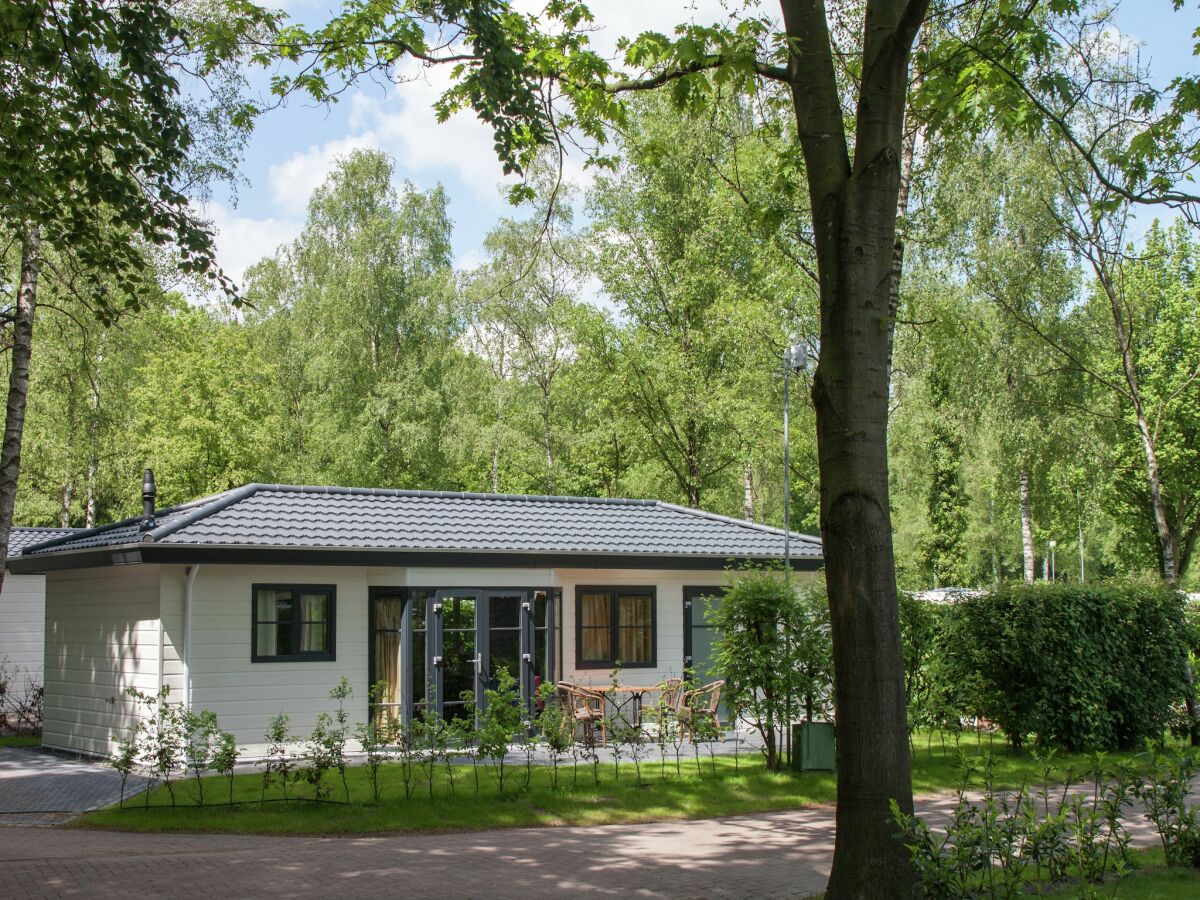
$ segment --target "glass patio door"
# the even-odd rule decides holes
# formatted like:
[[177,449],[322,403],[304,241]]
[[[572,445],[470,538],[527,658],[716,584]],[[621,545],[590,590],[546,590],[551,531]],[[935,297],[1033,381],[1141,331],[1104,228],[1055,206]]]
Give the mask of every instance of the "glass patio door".
[[[468,717],[485,704],[484,690],[497,687],[497,673],[502,666],[517,680],[522,706],[531,715],[536,712],[535,697],[539,684],[552,678],[557,645],[550,637],[556,634],[555,606],[559,594],[543,589],[473,589],[387,588],[371,588],[371,685],[386,681],[386,686],[373,701],[373,713],[406,722],[428,710],[448,719]],[[475,698],[472,705],[462,698],[467,691]]]
[[[475,704],[482,696],[486,635],[480,628],[480,591],[447,590],[435,592],[432,605],[432,633],[429,681],[444,719],[457,719],[473,716]],[[475,697],[475,703],[469,703],[464,694]]]

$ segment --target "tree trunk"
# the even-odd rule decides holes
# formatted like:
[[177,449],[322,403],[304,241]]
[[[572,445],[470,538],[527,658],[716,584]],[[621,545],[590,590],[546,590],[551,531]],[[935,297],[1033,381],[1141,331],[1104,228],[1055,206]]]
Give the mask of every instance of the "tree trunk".
[[1086,583],[1085,549],[1083,523],[1083,510],[1082,501],[1077,492],[1077,532],[1079,567],[1079,576],[1081,585]]
[[819,282],[821,352],[812,387],[817,429],[822,540],[831,619],[837,737],[837,803],[835,848],[826,899],[910,897],[920,894],[908,851],[899,838],[889,807],[893,800],[902,812],[912,813],[912,786],[888,484],[887,427],[889,388],[889,320],[909,57],[928,4],[922,0],[868,0],[863,21],[864,49],[855,121],[853,164],[846,139],[845,116],[824,4],[809,0],[781,0],[790,53],[788,71],[810,198]]
[[[1162,491],[1161,477],[1154,434],[1145,413],[1133,349],[1117,289],[1107,268],[1093,260],[1094,269],[1109,301],[1124,375],[1134,410],[1147,468],[1146,473],[1155,525],[1159,540],[1161,571],[1164,582],[1173,587],[1177,586],[1179,575],[1178,563],[1179,549],[1178,535],[1172,528],[1168,519]],[[1185,655],[1184,663],[1187,685],[1185,702],[1190,724],[1190,742],[1193,747],[1200,746],[1200,707],[1196,699],[1193,673],[1189,658]]]
[[73,490],[70,481],[65,481],[61,487],[60,491],[59,506],[59,520],[61,528],[66,528],[70,527],[70,519],[71,507],[73,499]]
[[754,522],[754,493],[753,472],[750,464],[748,462],[744,465],[743,472],[743,509],[745,521]]
[[[10,375],[3,443],[0,449],[0,561],[7,558],[20,470],[22,440],[27,401],[34,324],[41,259],[41,240],[39,226],[27,225],[23,236],[21,267],[13,329]],[[3,584],[4,567],[0,565],[0,588]]]
[[1035,579],[1035,553],[1030,494],[1030,477],[1028,471],[1022,467],[1020,474],[1020,509],[1022,538],[1024,582],[1031,585]]
[[1109,302],[1124,376],[1128,388],[1145,457],[1147,478],[1155,527],[1159,539],[1161,572],[1164,581],[1173,586],[1178,583],[1178,539],[1168,520],[1162,489],[1160,469],[1154,435],[1144,409],[1135,359],[1118,292],[1107,269],[1103,265],[1093,264]]
[[96,527],[96,483],[99,461],[99,446],[98,439],[100,423],[100,384],[103,355],[98,354],[96,364],[96,369],[91,379],[91,406],[88,430],[89,438],[89,454],[86,479],[86,494],[84,528]]

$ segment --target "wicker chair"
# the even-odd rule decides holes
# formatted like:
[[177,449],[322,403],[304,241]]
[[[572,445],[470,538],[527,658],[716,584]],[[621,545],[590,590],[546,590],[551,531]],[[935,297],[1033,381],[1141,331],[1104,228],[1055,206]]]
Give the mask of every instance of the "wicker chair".
[[680,678],[669,678],[659,683],[656,687],[657,694],[656,707],[664,717],[677,717],[683,696],[684,680]]
[[696,733],[696,723],[700,721],[709,721],[718,733],[721,729],[719,714],[719,706],[721,690],[725,684],[725,680],[719,680],[695,690],[684,692],[677,716],[684,729],[685,735],[692,740]]
[[570,682],[558,682],[557,688],[561,702],[574,728],[583,725],[587,741],[594,741],[595,725],[599,723],[602,739],[602,746],[606,748],[607,732],[607,723],[605,715],[605,701],[602,694],[590,691]]

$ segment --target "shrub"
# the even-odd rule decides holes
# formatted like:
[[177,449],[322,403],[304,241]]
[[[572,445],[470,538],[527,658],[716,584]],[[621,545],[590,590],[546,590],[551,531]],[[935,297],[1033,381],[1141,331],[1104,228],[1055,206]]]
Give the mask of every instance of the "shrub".
[[559,788],[558,768],[561,757],[571,750],[574,740],[574,722],[568,711],[564,709],[554,685],[550,683],[543,683],[538,687],[537,696],[542,706],[537,718],[537,725],[550,757],[552,769],[552,785],[555,790]]
[[234,778],[235,768],[240,756],[241,748],[237,747],[235,736],[229,732],[223,731],[218,728],[215,735],[214,749],[211,764],[213,770],[227,779],[229,798],[229,803],[233,804],[234,790]]
[[506,776],[506,758],[510,745],[523,725],[519,688],[516,678],[502,665],[494,673],[494,687],[484,690],[485,704],[479,716],[478,741],[478,753],[491,762],[502,796],[505,790]]
[[783,766],[778,750],[786,723],[795,720],[803,710],[806,714],[821,713],[829,704],[832,663],[827,604],[822,591],[815,590],[802,594],[787,586],[781,574],[763,571],[737,572],[727,588],[720,606],[710,612],[707,618],[717,631],[715,670],[721,672],[727,682],[723,694],[728,704],[739,711],[762,735],[768,770],[777,770]]
[[355,735],[365,755],[366,764],[372,791],[372,801],[378,803],[380,799],[380,771],[388,756],[387,749],[395,738],[397,728],[396,720],[387,709],[377,705],[382,697],[387,696],[388,685],[387,681],[378,681],[369,690],[370,707],[374,709],[374,717],[368,722],[355,725]]
[[947,695],[948,682],[942,675],[938,650],[948,606],[919,598],[908,592],[900,592],[898,599],[905,678],[904,684],[909,728],[944,728],[952,724],[954,728],[958,728],[958,714]]
[[935,831],[919,817],[903,814],[895,800],[890,801],[893,819],[907,848],[924,897],[951,900],[967,897],[1015,898],[1027,895],[1032,884],[1040,895],[1042,885],[1059,882],[1072,872],[1081,879],[1080,896],[1094,896],[1096,884],[1128,873],[1130,866],[1130,834],[1122,816],[1139,789],[1129,766],[1105,767],[1102,753],[1093,758],[1089,789],[1072,791],[1072,785],[1053,785],[1049,759],[1043,762],[1043,787],[1034,793],[1027,785],[1012,793],[996,789],[990,755],[983,758],[983,792],[978,797],[968,789],[976,772],[971,762],[963,758],[957,805],[944,829]]
[[1134,749],[1147,739],[1160,740],[1170,718],[1172,704],[1186,691],[1184,610],[1182,595],[1153,583],[1130,582],[1095,585],[1007,585],[987,595],[963,598],[948,608],[939,649],[945,688],[958,708],[996,722],[1019,748],[1029,735],[1042,745],[1063,747],[1071,751],[1107,748]]
[[167,788],[172,807],[176,805],[173,777],[186,763],[185,751],[188,739],[187,715],[182,705],[168,703],[170,687],[165,685],[155,694],[145,693],[134,687],[127,688],[127,695],[142,705],[146,711],[146,715],[139,724],[136,739],[138,746],[138,754],[144,762],[150,778],[160,782]]

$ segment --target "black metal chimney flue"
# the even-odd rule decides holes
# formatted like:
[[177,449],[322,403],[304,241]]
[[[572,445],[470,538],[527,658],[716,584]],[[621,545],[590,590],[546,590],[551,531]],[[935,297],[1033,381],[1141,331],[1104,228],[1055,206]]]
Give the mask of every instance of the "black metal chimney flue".
[[152,522],[155,514],[156,487],[154,475],[152,469],[146,468],[144,474],[142,489],[143,511],[143,519],[147,522]]

